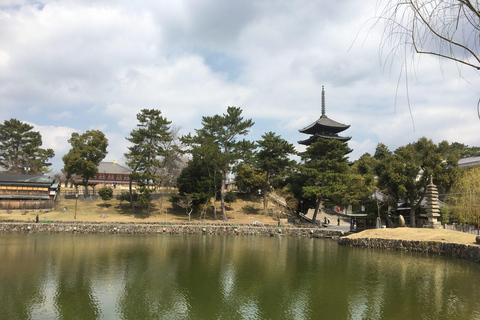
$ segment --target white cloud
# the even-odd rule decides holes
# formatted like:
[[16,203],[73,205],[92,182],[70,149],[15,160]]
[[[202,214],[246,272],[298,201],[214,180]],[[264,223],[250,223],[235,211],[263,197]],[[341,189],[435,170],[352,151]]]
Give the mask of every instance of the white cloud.
[[352,126],[343,134],[351,136],[352,160],[365,152],[373,153],[377,142],[383,142],[392,149],[425,136],[437,142],[444,139],[480,146],[475,106],[480,96],[480,74],[467,68],[461,69],[461,78],[456,65],[428,57],[417,59],[409,71],[408,95],[415,126],[414,131],[408,106],[405,78],[398,79],[401,64],[382,65],[379,54],[381,30],[370,30],[365,23],[375,15],[375,4],[348,0],[339,5],[330,1],[229,1],[217,2],[193,0],[173,1],[45,0],[41,6],[22,0],[9,0],[0,7],[0,121],[14,118],[36,124],[44,129],[44,143],[54,147],[58,157],[68,150],[68,139],[72,131],[83,132],[91,128],[102,128],[110,140],[109,153],[119,161],[126,149],[126,137],[137,123],[136,114],[143,108],[157,108],[186,134],[201,126],[201,117],[225,112],[227,106],[241,106],[245,116],[256,122],[249,138],[258,139],[266,131],[274,131],[292,143],[305,138],[297,131],[320,117],[321,85],[326,87],[327,116],[335,120]]
[[67,127],[43,126],[32,123],[29,124],[34,127],[33,131],[38,131],[42,137],[42,148],[51,148],[60,153],[66,153],[70,149],[70,145],[67,140],[70,139],[72,133],[76,131],[75,129]]

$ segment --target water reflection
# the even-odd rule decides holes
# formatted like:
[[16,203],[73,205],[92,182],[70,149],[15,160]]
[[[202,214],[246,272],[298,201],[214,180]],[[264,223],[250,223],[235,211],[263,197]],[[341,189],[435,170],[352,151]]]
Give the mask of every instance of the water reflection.
[[321,318],[332,319],[480,319],[480,289],[476,288],[480,280],[480,265],[471,262],[418,254],[342,247],[330,240],[299,238],[280,238],[236,236],[107,235],[0,235],[0,259],[3,263],[0,272],[0,316],[9,319],[212,319],[250,319],[254,318],[303,319]]

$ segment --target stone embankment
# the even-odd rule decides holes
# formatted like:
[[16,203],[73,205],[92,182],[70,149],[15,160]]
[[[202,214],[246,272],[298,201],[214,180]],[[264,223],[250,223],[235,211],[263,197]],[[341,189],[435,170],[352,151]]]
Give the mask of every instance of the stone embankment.
[[480,246],[434,241],[421,241],[399,240],[375,238],[351,238],[343,237],[339,239],[339,244],[344,245],[380,249],[396,250],[418,252],[443,255],[458,258],[465,259],[476,262],[480,262]]
[[183,224],[161,223],[91,223],[83,222],[79,223],[63,222],[37,223],[15,222],[4,222],[0,224],[0,233],[67,233],[90,234],[198,234],[221,235],[227,234],[236,235],[256,235],[279,236],[295,236],[300,237],[307,236],[317,238],[337,238],[348,234],[341,231],[329,230],[322,228],[317,228],[281,226],[240,224],[199,224],[187,223]]

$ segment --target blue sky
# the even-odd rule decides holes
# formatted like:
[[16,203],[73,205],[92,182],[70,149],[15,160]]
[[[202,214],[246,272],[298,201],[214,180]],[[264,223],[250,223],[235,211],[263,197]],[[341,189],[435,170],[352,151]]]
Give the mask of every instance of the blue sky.
[[[321,111],[321,86],[326,86],[326,114],[335,121],[352,125],[344,134],[352,137],[350,159],[354,160],[366,152],[373,153],[379,141],[394,149],[425,136],[435,141],[457,141],[472,146],[480,146],[479,123],[476,107],[480,94],[480,74],[476,71],[428,56],[418,57],[409,64],[407,79],[401,72],[402,56],[388,60],[380,53],[382,25],[371,28],[376,14],[375,3],[347,0],[338,2],[301,0],[269,1],[207,1],[199,0],[153,1],[72,0],[54,1],[0,0],[0,122],[13,118],[32,124],[42,134],[44,146],[55,150],[54,171],[62,168],[61,158],[69,149],[68,140],[72,132],[100,129],[107,135],[110,144],[106,160],[123,163],[128,144],[125,138],[136,125],[135,115],[143,108],[158,108],[184,135],[200,127],[201,117],[224,113],[228,106],[239,106],[256,123],[247,139],[256,140],[266,131],[273,131],[303,150],[296,142],[305,138],[298,130],[317,120]],[[408,83],[408,107],[406,79]]]

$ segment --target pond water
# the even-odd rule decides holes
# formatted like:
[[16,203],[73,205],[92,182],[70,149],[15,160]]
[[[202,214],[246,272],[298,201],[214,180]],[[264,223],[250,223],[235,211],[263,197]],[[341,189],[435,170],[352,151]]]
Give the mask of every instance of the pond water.
[[480,265],[472,262],[422,254],[344,247],[332,240],[288,237],[172,235],[99,235],[32,234],[28,235],[0,235],[0,319],[480,319]]

